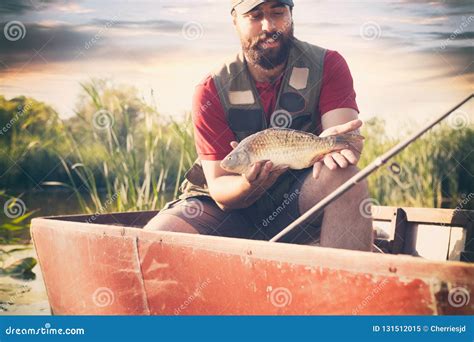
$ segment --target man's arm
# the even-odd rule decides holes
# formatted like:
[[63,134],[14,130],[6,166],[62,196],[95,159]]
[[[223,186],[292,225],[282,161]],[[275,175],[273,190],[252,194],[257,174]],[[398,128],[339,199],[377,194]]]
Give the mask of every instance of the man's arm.
[[[285,167],[270,171],[274,165],[269,161],[260,161],[254,164],[246,174],[238,175],[223,170],[220,166],[220,161],[202,160],[201,162],[211,196],[217,204],[223,210],[227,210],[243,208],[247,207],[254,203],[267,189],[271,187],[279,176],[288,169]],[[237,142],[231,142],[233,149],[237,146]]]

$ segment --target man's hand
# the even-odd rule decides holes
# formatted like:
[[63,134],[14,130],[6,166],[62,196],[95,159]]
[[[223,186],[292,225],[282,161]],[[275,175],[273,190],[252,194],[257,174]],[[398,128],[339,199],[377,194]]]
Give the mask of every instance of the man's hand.
[[[313,177],[318,178],[323,167],[325,164],[330,170],[334,170],[339,167],[346,168],[350,165],[355,165],[359,162],[360,155],[359,151],[361,151],[363,143],[361,143],[354,146],[358,151],[353,151],[354,150],[348,149],[344,149],[340,151],[331,153],[325,156],[322,161],[317,161],[313,166]],[[343,124],[331,127],[323,131],[320,135],[320,137],[324,137],[332,135],[347,133],[359,129],[362,125],[362,120],[356,119]]]
[[[253,190],[251,196],[252,200],[259,199],[260,195],[272,186],[280,175],[281,175],[290,168],[286,165],[273,168],[273,163],[268,160],[262,160],[254,163],[246,173],[242,174],[246,181]],[[237,148],[238,143],[235,141],[233,141],[230,143],[233,149]]]

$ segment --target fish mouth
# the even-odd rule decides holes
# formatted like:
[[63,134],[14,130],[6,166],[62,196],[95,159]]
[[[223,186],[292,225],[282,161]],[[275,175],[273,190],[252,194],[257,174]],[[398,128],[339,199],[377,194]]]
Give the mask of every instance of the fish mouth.
[[226,160],[222,160],[220,164],[221,168],[226,171],[231,173],[238,174],[245,173],[241,170],[244,168],[240,167],[233,167],[229,165],[224,161]]
[[220,167],[225,170],[228,171],[229,171],[228,169],[227,162],[226,164],[225,159],[220,162]]

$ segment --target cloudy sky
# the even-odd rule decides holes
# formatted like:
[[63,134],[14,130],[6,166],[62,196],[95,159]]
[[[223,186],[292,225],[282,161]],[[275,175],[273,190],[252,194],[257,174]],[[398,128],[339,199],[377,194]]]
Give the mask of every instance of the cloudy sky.
[[[229,9],[230,0],[186,0],[170,1],[136,0],[132,1],[118,0],[2,0],[0,6],[0,94],[9,97],[20,95],[32,96],[51,104],[65,118],[72,114],[78,99],[79,83],[94,77],[108,78],[117,82],[136,86],[146,98],[153,89],[159,109],[166,114],[178,116],[190,108],[193,88],[208,72],[239,48],[238,40],[231,24]],[[315,1],[295,0],[294,18],[296,37],[339,52],[347,59],[353,75],[362,119],[380,115],[394,128],[405,126],[413,127],[431,116],[441,113],[473,91],[474,77],[473,55],[474,15],[470,1],[458,0],[449,1],[399,0],[346,1],[328,0]],[[463,109],[461,115],[472,122],[472,104]]]

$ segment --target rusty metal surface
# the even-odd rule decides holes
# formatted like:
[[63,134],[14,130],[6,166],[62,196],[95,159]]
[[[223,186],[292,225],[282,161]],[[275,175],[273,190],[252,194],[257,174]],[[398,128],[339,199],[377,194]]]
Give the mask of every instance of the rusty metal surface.
[[46,224],[33,224],[32,233],[41,268],[45,275],[44,279],[51,307],[55,314],[147,314],[148,312],[136,247],[136,238],[129,236],[110,236],[71,229],[63,229],[64,222],[59,222],[58,226],[50,227]]
[[474,265],[457,262],[435,262],[409,256],[397,256],[259,241],[165,232],[150,232],[137,229],[66,221],[57,219],[33,219],[32,233],[53,311],[57,314],[164,314],[168,315],[265,314],[474,314],[474,304],[471,298],[461,306],[452,300],[453,290],[462,289],[471,293],[474,286]]

